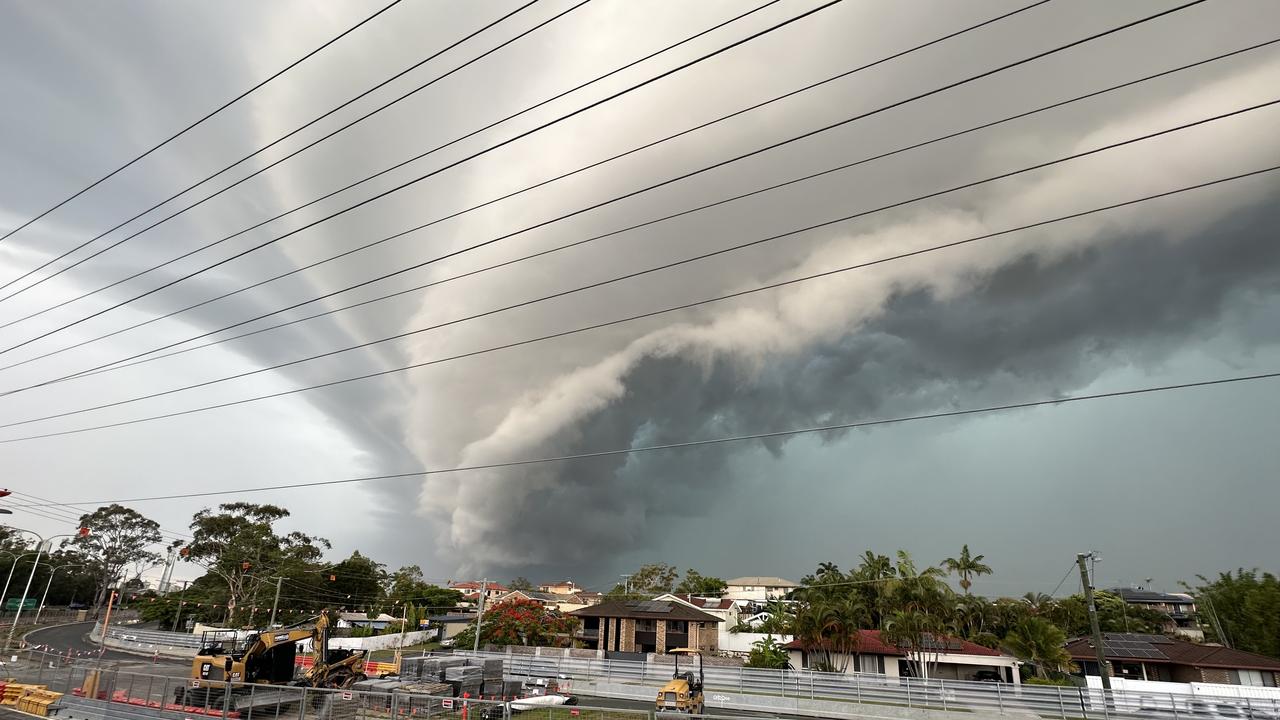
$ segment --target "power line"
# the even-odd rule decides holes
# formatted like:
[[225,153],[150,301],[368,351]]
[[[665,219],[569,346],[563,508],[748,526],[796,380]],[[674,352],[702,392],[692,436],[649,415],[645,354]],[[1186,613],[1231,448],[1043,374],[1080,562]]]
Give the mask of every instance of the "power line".
[[[844,0],[828,0],[824,4],[776,24],[620,91],[466,156],[420,176],[378,193],[354,204],[239,252],[233,255],[91,314],[43,333],[0,351],[3,354],[76,325],[196,276],[283,239],[340,216],[457,166],[536,133],[676,73],[759,38],[842,2]],[[53,308],[47,309],[1,326],[4,327],[39,314]],[[1200,3],[1206,0],[1192,0]],[[582,4],[591,0],[582,0]]]
[[[391,172],[476,135],[514,118],[534,110],[578,90],[605,79],[654,57],[762,10],[781,0],[769,0],[764,4],[735,16],[687,38],[539,102],[405,160],[288,210],[265,219],[231,234],[192,249],[164,262],[120,279],[112,283],[45,309],[30,317],[46,312],[111,288],[179,261],[280,219]],[[268,170],[364,119],[366,115],[265,166],[208,196],[80,260],[76,264],[82,263],[165,222],[170,219]],[[379,111],[445,77],[443,75],[375,111]],[[0,326],[0,328],[28,319],[21,318]],[[72,269],[75,264],[62,269],[59,273]],[[0,298],[1,302],[18,293]],[[503,47],[499,46],[489,51],[486,55]],[[485,56],[479,56],[468,63],[474,62]],[[450,73],[460,69],[466,65],[453,69]],[[517,37],[502,45],[513,42]],[[1051,0],[1039,0],[1046,3]]]
[[1069,565],[1068,569],[1062,578],[1051,592],[1048,597],[1054,597],[1067,579],[1076,570],[1077,566],[1075,562],[1074,562]]
[[[462,273],[434,280],[420,285],[202,344],[159,355],[148,356],[248,324],[421,268],[440,259],[436,258],[395,270],[373,278],[181,340],[49,380],[2,392],[0,397],[70,380],[84,378],[166,358],[263,333],[408,294],[621,234],[820,177],[1006,123],[1189,69],[1279,43],[1277,38],[1133,80],[912,144],[681,211]],[[4,370],[41,359],[139,326],[135,325],[75,345],[0,368]],[[170,316],[182,310],[148,320],[144,324]]]
[[[1,285],[0,289],[7,287],[94,242],[263,152],[299,132],[363,98],[426,63],[455,48],[534,4],[540,0],[529,0],[526,4],[445,47],[407,68],[221,169],[74,247],[21,276]],[[225,192],[360,122],[480,59],[533,30],[529,30],[450,71],[429,81],[415,89],[337,129],[190,205],[122,239],[108,245],[55,272],[1,298],[0,302],[10,299],[55,277]],[[49,307],[27,317],[33,317],[81,298],[77,297]],[[552,18],[553,20],[591,0],[582,0],[578,4]],[[535,26],[534,31],[550,20]]]
[[[147,150],[39,214],[0,236],[1,242],[58,209],[168,144],[302,63],[398,4],[402,0],[394,0],[387,5],[286,66]],[[0,290],[47,266],[50,263],[46,263],[23,275],[0,286]],[[53,260],[61,259],[65,254]]]
[[939,412],[924,414],[758,433],[665,444],[624,448],[566,455],[516,460],[383,475],[256,487],[110,500],[89,501],[84,504],[130,503],[215,496],[338,485],[505,468],[662,451],[731,443],[873,427],[917,421],[943,419],[990,413],[1157,393],[1280,378],[1280,371],[1252,375],[1121,390],[1107,392]]
[[[30,499],[48,506],[45,511],[57,511],[77,521],[84,515],[90,514],[73,504],[57,502],[51,499],[16,490],[11,492],[15,496]],[[189,534],[160,527],[159,530],[164,534],[170,535],[174,539],[190,539],[194,537]],[[28,504],[19,507],[34,507]]]
[[[502,201],[606,164],[722,122],[743,114],[816,88],[890,61],[1002,20],[1045,3],[1050,0],[1039,0],[1037,2],[947,34],[832,76],[719,117],[633,148],[623,152],[564,173],[523,188],[446,215],[427,222],[323,259],[293,269],[238,289],[227,292],[195,303],[101,335],[19,361],[6,366],[0,366],[0,371],[23,365],[55,355],[163,320],[278,280],[354,254],[381,244]],[[843,123],[837,123],[783,142],[773,144],[755,151],[703,169],[699,171],[678,176],[669,180],[612,199],[608,201],[589,206],[490,240],[428,261],[345,288],[337,292],[353,289],[445,259],[527,232],[546,226],[551,224],[649,191],[731,163],[739,161],[760,153],[766,152],[813,135],[839,127]],[[418,158],[411,159],[326,195],[276,217],[278,218],[359,184],[414,160]],[[205,246],[207,247],[261,226],[275,218],[271,218]],[[464,136],[416,157],[422,157],[466,137]],[[852,122],[879,111],[851,117],[847,122]],[[135,274],[130,277],[136,277],[150,270]],[[316,299],[322,299],[336,293],[331,293]],[[174,259],[182,259],[191,253]],[[921,99],[917,97],[906,102]],[[7,326],[0,324],[0,329]],[[230,327],[236,327],[243,322]]]
[[[291,361],[180,387],[79,409],[1,424],[0,429],[71,416],[93,411],[111,408],[243,378],[399,339],[585,291],[799,234],[1059,164],[1275,105],[1280,101],[1276,99],[1080,152],[1074,154],[829,220],[570,289],[379,339]],[[788,284],[794,280],[693,302],[531,339],[363,375],[250,398],[126,421],[0,441],[4,443],[98,430],[183,415],[342,384],[556,338],[740,296]],[[1096,209],[899,255],[805,278],[822,277],[852,269],[918,255],[1100,211]],[[1274,167],[1192,186],[1192,189],[1271,171]],[[1186,191],[1181,189],[1109,206],[1107,209]]]

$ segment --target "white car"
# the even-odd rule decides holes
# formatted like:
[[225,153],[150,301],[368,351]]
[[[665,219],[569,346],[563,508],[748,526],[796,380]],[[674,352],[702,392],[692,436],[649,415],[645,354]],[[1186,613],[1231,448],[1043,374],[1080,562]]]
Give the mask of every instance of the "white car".
[[440,641],[440,646],[444,648],[452,648],[456,643],[456,638],[447,638]]

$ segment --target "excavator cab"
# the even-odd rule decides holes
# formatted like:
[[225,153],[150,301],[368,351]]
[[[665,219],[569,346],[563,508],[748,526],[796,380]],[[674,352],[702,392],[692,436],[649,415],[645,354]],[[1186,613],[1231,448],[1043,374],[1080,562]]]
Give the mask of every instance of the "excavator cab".
[[[672,679],[664,685],[657,695],[655,706],[656,712],[676,712],[694,714],[702,714],[705,708],[704,687],[704,677],[701,651],[690,648],[676,648],[667,653],[674,656],[675,664]],[[695,673],[693,666],[692,656],[697,656]],[[682,671],[681,657],[688,659]]]

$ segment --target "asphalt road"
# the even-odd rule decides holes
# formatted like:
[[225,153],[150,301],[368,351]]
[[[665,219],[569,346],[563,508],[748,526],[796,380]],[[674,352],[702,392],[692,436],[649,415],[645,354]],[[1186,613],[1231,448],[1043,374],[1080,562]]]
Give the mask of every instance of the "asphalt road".
[[[63,653],[70,649],[73,653],[93,652],[96,656],[99,646],[87,640],[87,636],[94,625],[93,621],[52,626],[31,632],[26,637],[28,645],[39,645],[48,646],[58,653]],[[189,668],[189,664],[163,659],[155,663],[142,656],[107,649],[102,656],[104,660],[111,662],[121,669],[136,672],[168,675],[185,674]]]

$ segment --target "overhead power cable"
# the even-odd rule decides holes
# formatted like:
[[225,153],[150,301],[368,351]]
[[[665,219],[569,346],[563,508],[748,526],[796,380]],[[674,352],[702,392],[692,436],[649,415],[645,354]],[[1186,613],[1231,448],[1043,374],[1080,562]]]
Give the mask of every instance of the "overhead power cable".
[[[42,212],[0,236],[0,242],[19,232],[114,176],[150,155],[289,71],[397,5],[402,0],[394,0],[385,6],[274,73],[147,150]],[[0,286],[1,289],[41,269],[49,264],[49,262],[22,276]]]
[[85,501],[84,504],[130,503],[229,495],[341,485],[516,467],[681,449],[867,428],[920,421],[944,419],[1048,406],[1056,406],[1100,400],[1269,380],[1280,379],[1280,371],[1191,382],[1135,388],[1090,394],[968,408],[930,413],[781,430],[664,444],[621,448],[566,455],[533,458],[382,475],[266,486],[260,485],[228,490],[219,490],[108,500]]
[[[383,87],[411,71],[453,49],[531,6],[540,0],[530,0],[523,5],[443,48],[385,80],[379,83],[221,169],[59,255],[36,268],[0,286],[5,288],[58,261],[226,172]],[[505,46],[590,1],[582,0],[579,3],[492,49],[404,94],[221,189],[142,229],[102,248],[48,275],[1,298],[0,302],[16,296],[49,280],[225,192],[389,107]],[[33,317],[79,299],[78,297],[42,310],[28,317]]]
[[[781,0],[770,0],[763,4],[601,75],[591,80],[577,85],[474,130],[349,184],[230,234],[190,250],[159,264],[137,272],[94,290],[23,318],[19,318],[0,325],[4,328],[48,311],[90,296],[167,266],[316,204],[391,172],[538,108],[641,63],[762,10]],[[264,281],[202,302],[107,334],[22,361],[21,365],[139,327],[252,288],[284,276],[279,275]],[[285,273],[290,274],[315,266],[314,264]]]
[[[87,509],[68,503],[63,503],[29,493],[15,490],[11,493],[16,497],[23,499],[23,504],[14,506],[26,508],[36,507],[48,512],[55,512],[65,515],[78,522],[82,516],[88,514]],[[175,538],[192,538],[189,534],[161,527],[160,531]]]
[[[550,248],[369,299],[330,309],[228,337],[158,355],[154,354],[242,326],[418,269],[439,259],[429,260],[392,271],[376,277],[181,340],[56,378],[0,393],[8,395],[74,379],[85,378],[202,349],[394,298],[618,235],[785,187],[856,167],[868,163],[1051,110],[1162,77],[1278,43],[1280,37],[1265,42],[1208,58],[1133,80],[912,144],[712,202]],[[2,370],[39,359],[38,357],[0,368]]]
[[[141,423],[234,406],[378,377],[536,343],[691,308],[865,267],[915,256],[1121,207],[1274,171],[1280,166],[1274,166],[1152,195],[939,245],[794,279],[541,336],[450,356],[341,379],[243,399],[106,424],[1,440],[0,444],[80,433]],[[0,425],[7,428],[114,407],[212,385],[357,349],[555,298],[761,244],[960,190],[970,188],[1104,151],[1279,103],[1278,99],[1264,104],[1234,111],[1028,167],[816,224],[573,289],[362,344],[244,373],[96,406]]]
[[[350,212],[436,175],[562,122],[639,89],[794,23],[838,4],[844,0],[828,0],[824,4],[806,11],[699,57],[584,106],[463,157],[420,176],[397,185],[340,210],[334,212],[218,261],[86,316],[43,333],[0,351],[2,354],[76,325],[196,276],[283,239]],[[1193,0],[1200,3],[1206,0]]]
[[[820,134],[866,118],[1086,43],[1152,20],[1203,1],[1197,1],[1131,22],[934,89],[845,119],[671,178],[648,186],[517,230],[413,266],[415,268],[446,259],[585,213]],[[636,148],[523,189],[408,229],[320,261],[315,262],[241,288],[103,335],[0,368],[4,370],[47,357],[154,322],[161,320],[343,257],[428,227],[470,211],[572,175],[774,102],[935,43],[944,38],[940,38],[845,72]],[[951,37],[974,29],[1000,18],[996,18],[943,37]],[[240,255],[251,252],[256,248],[250,248]]]

